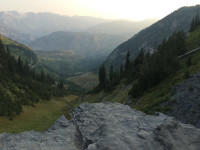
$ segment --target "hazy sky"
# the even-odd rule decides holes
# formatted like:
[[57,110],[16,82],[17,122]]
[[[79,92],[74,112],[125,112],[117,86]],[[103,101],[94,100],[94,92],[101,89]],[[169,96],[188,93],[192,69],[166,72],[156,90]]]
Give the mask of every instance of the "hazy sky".
[[107,18],[122,19],[141,20],[149,18],[156,18],[160,19],[175,10],[183,6],[188,6],[200,4],[200,0],[0,0],[0,11],[15,10],[22,12],[51,12],[60,14],[65,15],[73,16],[74,15],[85,16],[85,15],[89,16],[93,16]]

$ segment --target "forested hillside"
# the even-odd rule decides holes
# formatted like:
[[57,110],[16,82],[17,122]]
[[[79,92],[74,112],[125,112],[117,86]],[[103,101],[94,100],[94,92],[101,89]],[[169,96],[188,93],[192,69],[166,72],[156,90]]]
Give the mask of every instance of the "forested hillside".
[[11,56],[10,48],[5,45],[4,47],[3,43],[0,39],[0,116],[7,116],[12,119],[14,116],[18,115],[23,111],[22,109],[22,105],[29,105],[33,106],[34,104],[39,102],[40,99],[46,100],[50,100],[51,96],[55,95],[61,95],[64,91],[62,82],[58,82],[57,86],[51,86],[55,84],[55,82],[49,75],[44,73],[42,70],[40,74],[35,73],[35,71],[30,68],[28,64],[28,61],[23,62],[21,57],[19,56],[17,60],[16,59],[12,54]]
[[[106,69],[103,64],[99,69],[99,85],[93,90],[91,95],[87,96],[83,100],[91,102],[108,101],[126,103],[137,109],[144,111],[145,113],[152,114],[156,112],[173,112],[172,116],[177,116],[176,112],[178,112],[172,108],[178,109],[180,104],[181,109],[178,110],[183,113],[183,109],[188,108],[187,114],[182,114],[180,119],[187,123],[193,123],[195,126],[198,121],[199,111],[197,111],[199,103],[198,95],[193,95],[199,90],[196,86],[196,82],[200,82],[198,80],[200,69],[199,67],[200,63],[200,52],[196,50],[195,54],[192,53],[183,57],[178,57],[181,55],[200,47],[200,19],[197,13],[192,17],[189,32],[185,34],[184,31],[177,31],[162,41],[162,43],[157,46],[156,50],[152,53],[141,50],[138,56],[133,60],[130,59],[130,53],[127,51],[125,65],[122,64],[119,70],[115,71],[112,66]],[[187,91],[187,101],[185,98],[183,104],[180,100],[176,100],[177,96],[174,99],[174,95],[179,84],[181,84],[181,88]],[[186,93],[177,93],[179,97],[183,96]],[[184,115],[187,115],[187,121],[184,120]],[[188,119],[193,115],[193,120]],[[186,82],[183,87],[182,84],[185,80]],[[195,81],[194,84],[190,80]]]

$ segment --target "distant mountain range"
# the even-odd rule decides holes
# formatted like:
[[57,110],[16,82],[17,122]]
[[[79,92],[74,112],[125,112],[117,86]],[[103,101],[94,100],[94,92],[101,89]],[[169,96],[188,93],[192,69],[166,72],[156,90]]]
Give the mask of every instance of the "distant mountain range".
[[67,76],[75,74],[81,72],[85,72],[95,68],[99,66],[116,46],[130,38],[132,34],[113,35],[103,34],[92,33],[80,32],[65,32],[59,31],[61,32],[55,32],[51,34],[37,39],[30,43],[29,45],[32,49],[37,50],[36,52],[41,60],[41,64],[45,66],[50,70],[56,73],[61,74]]
[[[99,66],[116,46],[125,41],[138,32],[142,29],[152,24],[157,20],[154,19],[146,20],[138,22],[134,21],[118,20],[111,20],[99,18],[84,16],[76,16],[72,17],[49,13],[43,12],[45,13],[21,13],[14,11],[6,11],[4,12],[0,12],[0,34],[1,34],[11,39],[29,46],[35,50],[40,50],[41,52],[38,51],[37,54],[39,57],[39,61],[35,67],[38,68],[38,63],[40,67],[39,71],[44,66],[57,74],[67,75],[66,76],[81,72],[89,71],[94,68]],[[68,53],[70,57],[73,54],[73,59],[68,58]],[[52,51],[50,56],[46,51]],[[65,58],[61,57],[62,55],[66,56]],[[46,56],[45,58],[44,53]]]
[[[5,12],[0,12],[0,27],[4,29],[5,31],[6,29],[13,30],[18,31],[19,35],[21,34],[19,33],[28,34],[34,37],[39,37],[43,36],[52,32],[63,30],[68,31],[79,31],[85,29],[94,25],[108,21],[110,20],[107,20],[98,18],[90,17],[80,17],[76,16],[76,17],[63,16],[51,13],[21,13],[14,11],[9,11]],[[13,35],[8,34],[11,39]],[[18,38],[14,39],[18,41]],[[5,30],[4,28],[5,26],[6,28]],[[28,42],[30,41],[26,41],[24,42]]]
[[185,31],[187,33],[189,30],[193,17],[196,16],[197,12],[199,12],[200,8],[200,4],[196,6],[188,7],[183,7],[175,11],[167,16],[161,20],[155,23],[149,27],[141,31],[137,34],[127,41],[121,44],[112,52],[104,63],[108,66],[112,64],[113,65],[117,68],[123,63],[124,63],[127,52],[129,51],[131,55],[131,58],[134,59],[142,48],[152,51],[156,48],[159,43],[163,41],[164,38],[168,38],[170,35],[176,31],[181,30]]
[[108,22],[107,22],[93,26],[85,30],[85,31],[93,33],[98,33],[115,34],[119,34],[132,33],[132,35],[136,34],[136,33],[145,28],[149,26],[159,20],[155,19],[147,19],[149,20],[145,20],[136,22],[137,21],[133,22],[124,20],[119,20]]
[[121,21],[116,21],[99,18],[84,16],[76,16],[72,17],[59,15],[58,14],[48,13],[21,13],[14,11],[7,11],[5,12],[0,12],[0,33],[12,39],[22,43],[27,44],[36,38],[43,37],[41,36],[47,35],[53,32],[59,31],[82,32],[102,33],[113,34],[131,33],[134,34],[138,32],[142,29],[152,24],[156,19],[139,22]]
[[133,34],[122,34],[118,35],[100,34],[95,33],[79,32],[65,32],[61,31],[59,32],[55,32],[46,36],[37,39],[30,43],[29,45],[32,49],[37,50],[49,51],[56,50],[72,50],[81,53],[89,55],[97,55],[101,53],[102,54],[107,55],[119,44],[125,41],[130,38]]

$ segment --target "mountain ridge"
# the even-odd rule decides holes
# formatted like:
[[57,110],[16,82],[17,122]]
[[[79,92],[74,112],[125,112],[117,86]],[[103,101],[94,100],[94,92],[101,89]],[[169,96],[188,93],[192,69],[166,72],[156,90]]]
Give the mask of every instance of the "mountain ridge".
[[123,63],[124,63],[127,52],[129,51],[131,55],[132,60],[133,59],[138,55],[139,51],[143,48],[147,51],[154,51],[154,50],[159,43],[166,38],[167,38],[174,32],[178,30],[183,30],[188,33],[192,19],[196,14],[198,9],[199,11],[200,9],[200,5],[196,5],[198,6],[187,7],[183,7],[166,16],[166,17],[160,20],[149,27],[146,28],[141,31],[125,42],[116,47],[108,57],[104,63],[106,66],[110,66],[112,64],[114,67],[119,68],[119,66]]
[[[114,20],[110,20],[106,19],[87,16],[72,16],[72,17],[65,15],[60,15],[52,13],[45,12],[35,13],[31,12],[27,13],[20,13],[16,11],[9,11],[5,12],[0,12],[0,22],[1,20],[0,29],[1,34],[2,34],[12,39],[22,43],[24,44],[28,44],[29,43],[36,38],[43,36],[44,36],[53,32],[60,31],[82,32],[84,32],[91,27],[96,26],[96,25],[108,22],[112,22]],[[130,26],[128,32],[132,33]],[[126,23],[130,23],[130,21],[125,21]],[[146,27],[147,26],[151,23],[147,23]],[[134,24],[138,22],[136,22],[131,23]],[[141,27],[137,30],[137,31],[141,29]],[[114,32],[120,32],[118,31],[120,30],[116,31]]]
[[149,26],[159,20],[157,19],[145,19],[147,20],[138,21],[120,20],[116,20],[109,22],[102,23],[91,27],[85,30],[86,32],[95,33],[115,34],[121,34],[132,33],[133,35],[140,31],[141,30]]

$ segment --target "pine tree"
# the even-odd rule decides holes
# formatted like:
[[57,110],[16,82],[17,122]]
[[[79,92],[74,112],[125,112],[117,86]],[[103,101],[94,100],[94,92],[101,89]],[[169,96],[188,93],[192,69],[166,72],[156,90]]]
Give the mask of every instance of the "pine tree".
[[195,19],[193,17],[190,28],[190,32],[193,32],[195,29]]
[[44,81],[44,77],[45,79],[44,75],[45,77],[43,70],[41,72],[40,79],[43,83]]
[[190,55],[187,59],[186,64],[188,67],[192,65],[191,57]]
[[198,13],[198,11],[195,17],[194,16],[191,23],[190,30],[188,31],[192,32],[200,25],[200,21]]
[[7,54],[10,55],[11,54],[8,46],[7,47]]
[[104,64],[99,68],[99,81],[101,85],[104,85],[106,81],[106,72]]
[[122,78],[124,73],[123,64],[121,64],[120,69],[120,78]]
[[23,63],[20,56],[18,57],[17,66],[18,71],[22,76],[23,74]]
[[58,83],[57,87],[61,89],[63,89],[64,88],[64,84],[62,80],[59,80]]
[[112,83],[113,80],[114,72],[112,64],[110,67],[109,74],[109,79]]
[[130,63],[130,55],[129,50],[127,53],[125,65],[125,71],[127,71],[129,69],[131,61]]

